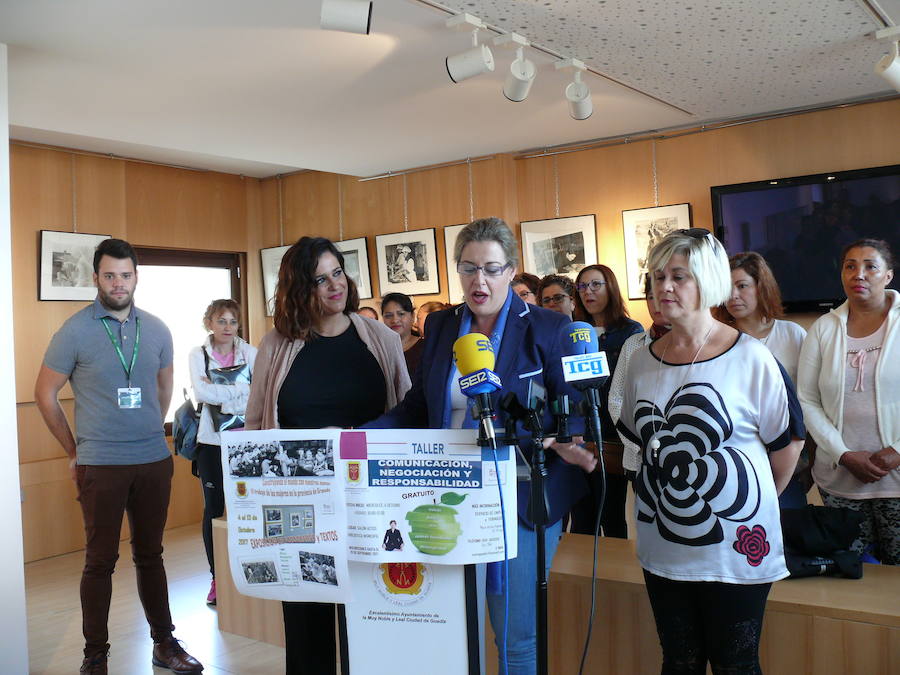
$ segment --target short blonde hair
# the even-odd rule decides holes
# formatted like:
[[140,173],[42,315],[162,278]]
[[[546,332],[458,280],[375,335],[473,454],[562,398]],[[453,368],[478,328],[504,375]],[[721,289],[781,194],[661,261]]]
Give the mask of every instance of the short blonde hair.
[[493,241],[498,243],[501,247],[509,265],[515,269],[518,265],[518,242],[506,222],[496,217],[489,217],[473,221],[465,226],[458,234],[454,250],[454,261],[459,264],[463,250],[468,243],[479,241]]
[[718,306],[726,302],[730,296],[732,287],[729,261],[727,253],[721,243],[708,231],[701,228],[692,228],[688,230],[677,230],[664,237],[649,253],[648,268],[651,275],[665,268],[673,255],[682,255],[687,258],[689,271],[699,288],[701,308],[708,309]]

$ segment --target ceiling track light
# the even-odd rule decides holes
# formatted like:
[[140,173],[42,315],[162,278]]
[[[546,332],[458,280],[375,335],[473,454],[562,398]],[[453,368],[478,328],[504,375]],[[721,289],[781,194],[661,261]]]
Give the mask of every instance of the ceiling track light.
[[495,66],[492,52],[487,45],[478,45],[478,31],[486,26],[480,19],[467,13],[463,13],[449,18],[446,22],[447,27],[463,30],[471,30],[472,40],[472,47],[458,54],[446,57],[445,63],[449,78],[455,83],[489,72],[493,72]]
[[585,64],[578,59],[571,58],[556,62],[556,70],[574,71],[574,80],[565,88],[565,96],[567,100],[570,115],[573,119],[581,121],[589,118],[593,111],[593,106],[590,89],[581,79],[583,73],[586,69]]
[[515,102],[522,102],[527,98],[536,75],[536,68],[533,62],[524,57],[524,48],[530,45],[526,38],[516,33],[510,33],[499,36],[494,39],[494,44],[499,47],[516,48],[516,57],[511,64],[503,85],[503,94],[509,100]]
[[891,51],[880,59],[876,64],[874,68],[874,72],[882,77],[895,89],[900,93],[900,26],[894,26],[877,31],[875,35],[878,40],[893,40]]
[[322,0],[320,20],[321,29],[368,35],[371,27],[372,4],[371,0]]

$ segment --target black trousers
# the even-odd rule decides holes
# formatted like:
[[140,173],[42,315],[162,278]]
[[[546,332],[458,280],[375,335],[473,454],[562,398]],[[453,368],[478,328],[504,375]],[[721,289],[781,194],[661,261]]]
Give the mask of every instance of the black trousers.
[[[613,474],[606,472],[606,496],[601,517],[601,534],[608,537],[627,538],[627,525],[625,513],[625,506],[628,482],[624,476]],[[598,471],[588,475],[589,493],[573,506],[571,513],[571,533],[594,535],[597,515],[600,508],[600,501],[602,490],[601,475]]]
[[225,502],[222,467],[221,462],[221,447],[216,445],[198,444],[198,450],[196,458],[197,471],[202,487],[204,499],[204,510],[202,522],[202,535],[211,574],[215,577],[213,549],[212,520],[223,515],[225,508]]
[[335,675],[337,671],[336,664],[335,604],[317,603],[282,602],[285,633],[286,675]]
[[714,582],[673,581],[644,571],[645,583],[652,608],[663,653],[662,675],[705,675],[707,660],[715,675],[761,675],[758,651],[767,596],[771,587],[770,583],[745,585]]

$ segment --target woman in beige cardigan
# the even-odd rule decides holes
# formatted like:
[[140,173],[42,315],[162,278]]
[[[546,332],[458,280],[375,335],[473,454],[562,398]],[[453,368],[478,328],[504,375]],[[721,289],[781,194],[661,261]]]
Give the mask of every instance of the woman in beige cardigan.
[[[354,282],[345,274],[343,256],[330,240],[319,237],[303,237],[286,252],[281,263],[275,300],[274,327],[260,342],[246,413],[246,429],[357,427],[397,405],[411,385],[398,335],[382,323],[357,315],[359,299]],[[285,625],[287,674],[310,673],[325,675],[336,672],[334,604],[285,602],[283,606]]]

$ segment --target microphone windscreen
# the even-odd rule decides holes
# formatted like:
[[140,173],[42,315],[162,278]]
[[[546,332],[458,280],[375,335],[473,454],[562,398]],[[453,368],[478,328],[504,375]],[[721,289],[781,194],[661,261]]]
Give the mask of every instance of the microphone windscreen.
[[495,355],[490,340],[481,333],[469,333],[458,338],[453,345],[453,353],[460,375],[464,376],[483,369],[493,371],[495,364]]
[[595,353],[599,351],[599,342],[595,328],[586,322],[578,321],[576,322],[571,322],[564,327],[560,337],[562,348],[563,356],[569,356],[582,354]]

